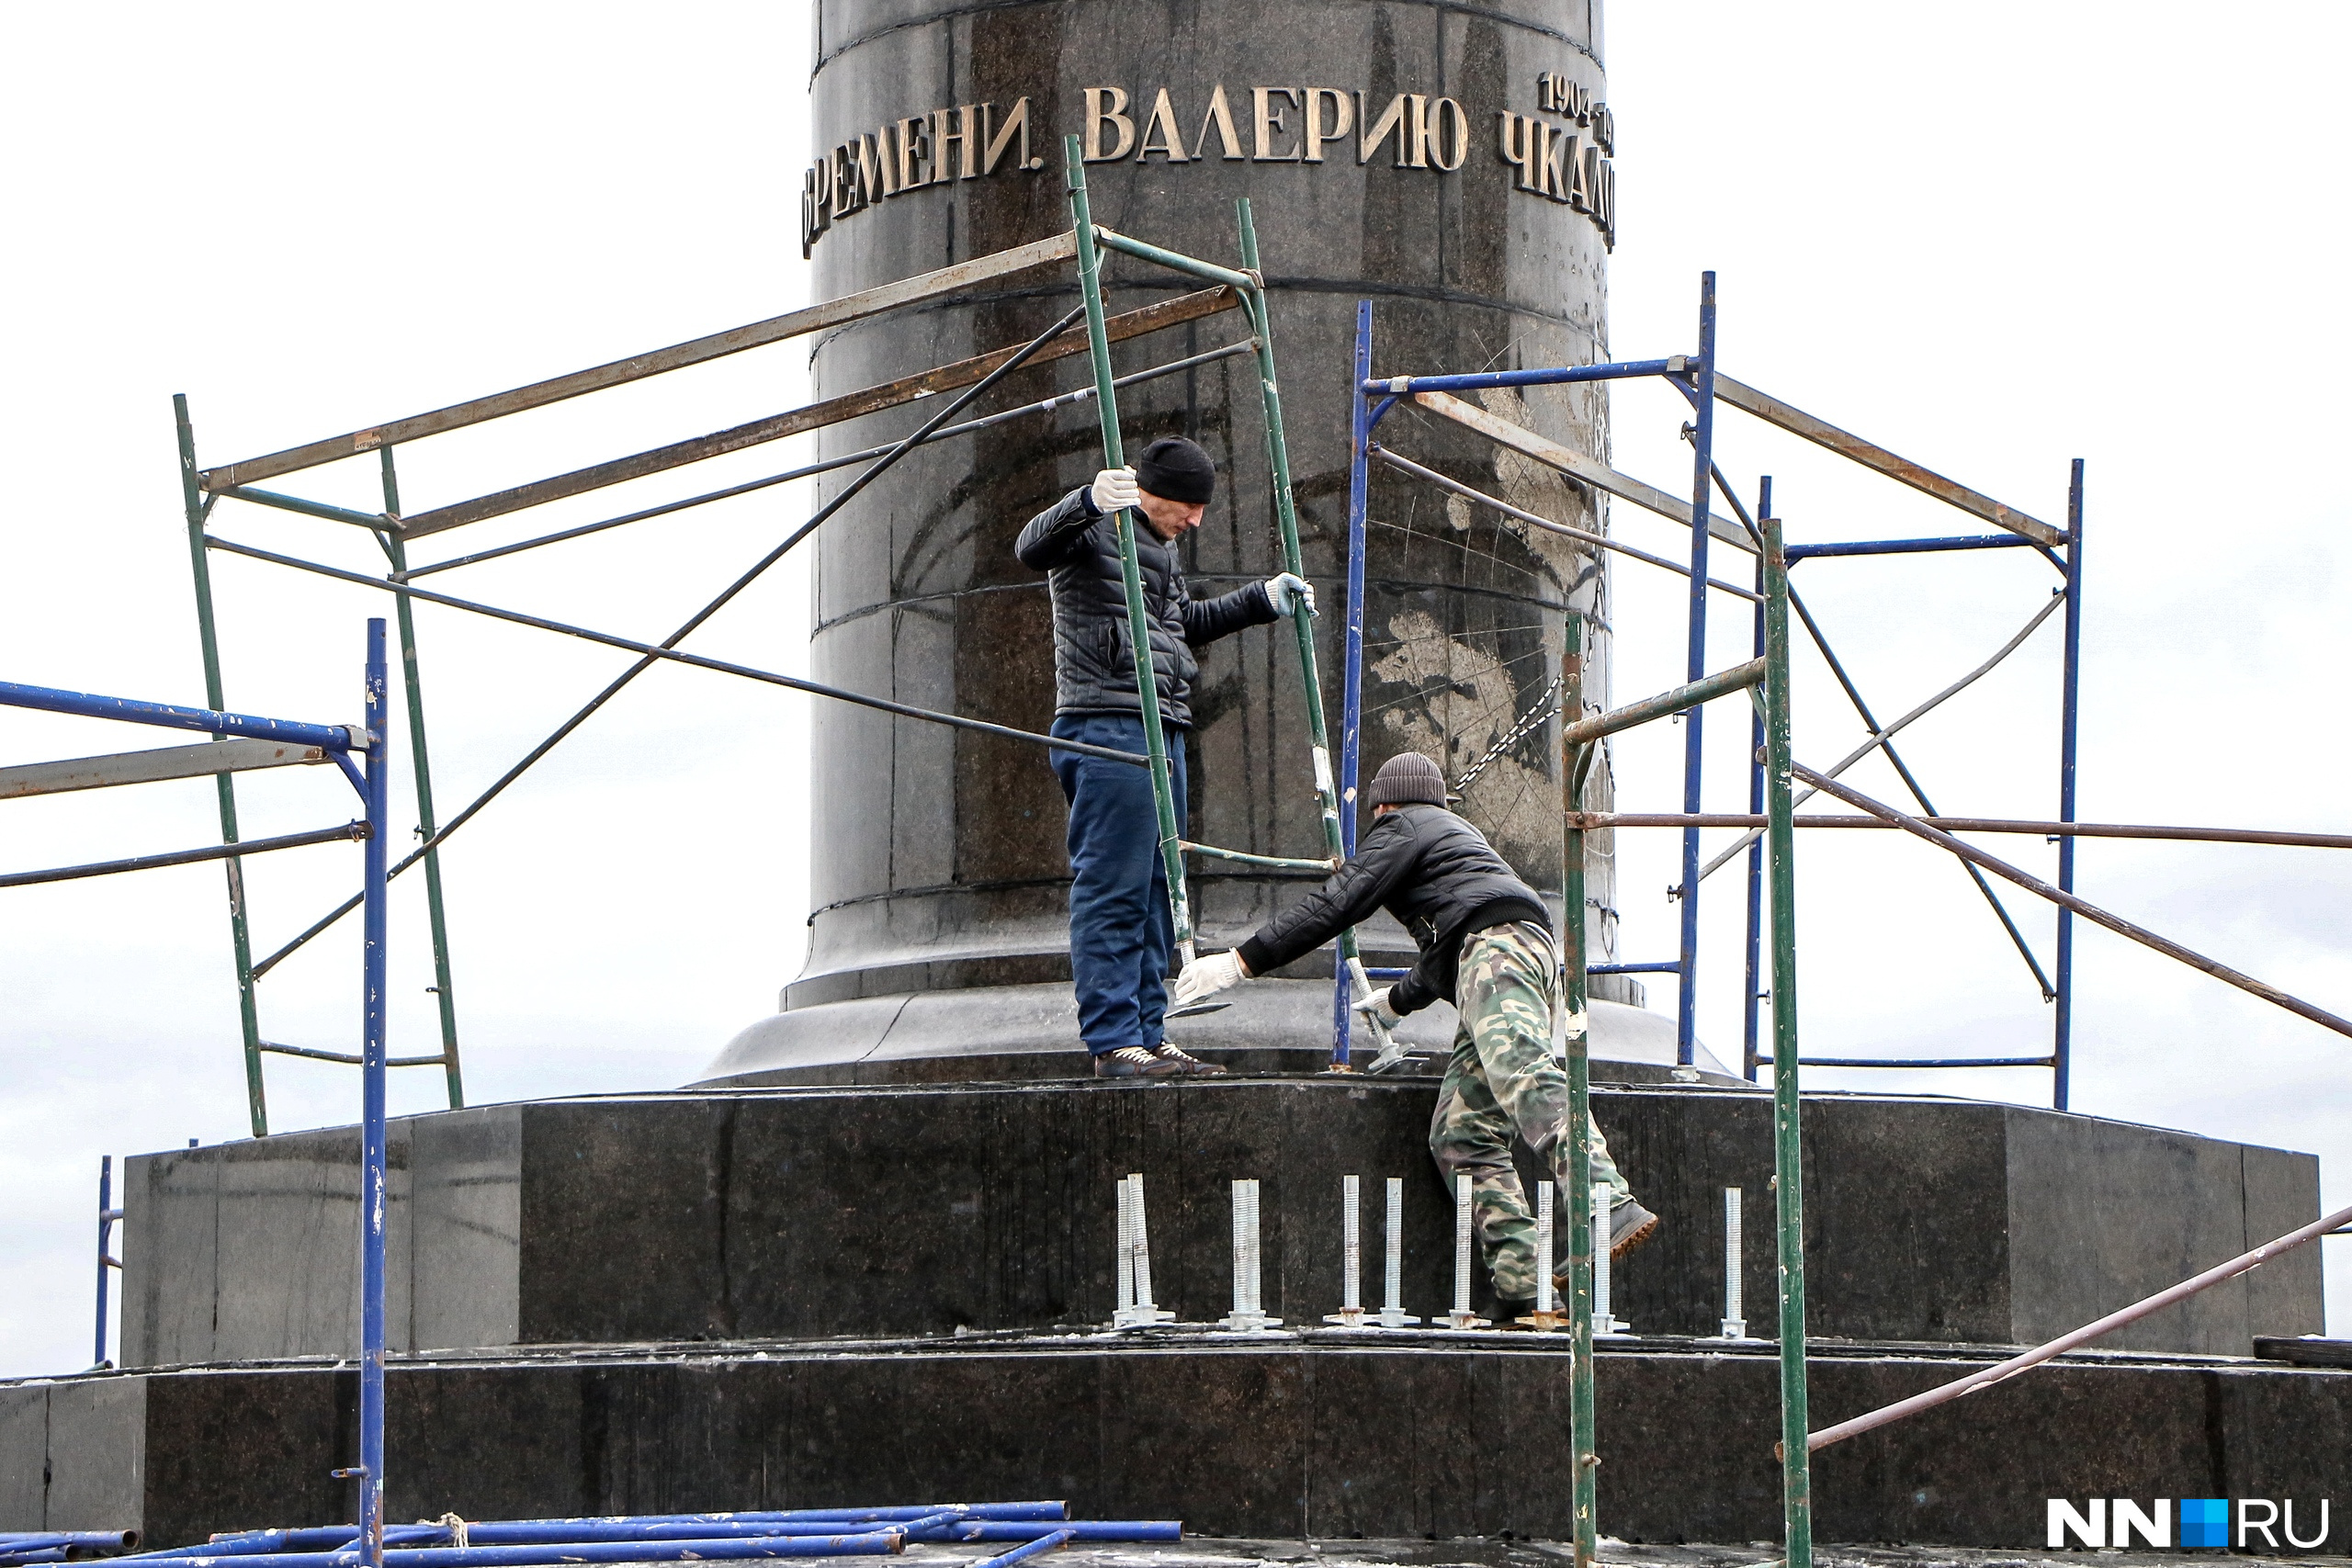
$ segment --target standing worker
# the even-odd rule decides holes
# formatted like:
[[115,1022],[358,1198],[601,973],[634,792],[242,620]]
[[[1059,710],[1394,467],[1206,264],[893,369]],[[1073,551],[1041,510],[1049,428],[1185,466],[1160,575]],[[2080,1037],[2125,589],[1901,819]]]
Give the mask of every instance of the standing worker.
[[[1145,523],[1135,533],[1160,721],[1165,730],[1175,821],[1187,821],[1185,734],[1193,722],[1189,700],[1198,669],[1193,650],[1238,629],[1314,608],[1312,588],[1287,571],[1210,600],[1193,600],[1186,588],[1176,545],[1201,519],[1214,491],[1215,467],[1207,453],[1193,441],[1172,437],[1151,442],[1133,467],[1103,470],[1024,525],[1014,550],[1023,566],[1049,574],[1055,639],[1056,712],[1051,735],[1139,754],[1147,750],[1116,527],[1116,513],[1132,508]],[[1070,953],[1080,1032],[1098,1077],[1168,1077],[1223,1072],[1166,1043],[1161,1029],[1174,934],[1149,773],[1133,765],[1058,750],[1052,763],[1069,804],[1068,851],[1071,865]]]
[[[1419,753],[1403,753],[1384,763],[1367,793],[1376,818],[1357,851],[1320,889],[1276,917],[1237,950],[1199,958],[1180,976],[1174,996],[1182,1007],[1294,961],[1385,907],[1416,939],[1419,960],[1406,978],[1356,1005],[1389,1027],[1438,998],[1453,999],[1461,1017],[1430,1130],[1430,1147],[1450,1192],[1459,1172],[1469,1171],[1484,1258],[1507,1319],[1531,1309],[1536,1292],[1535,1225],[1510,1156],[1514,1131],[1565,1181],[1569,1172],[1567,1077],[1550,1050],[1558,991],[1554,940],[1544,904],[1469,823],[1448,810],[1444,778],[1434,762]],[[1597,1126],[1589,1128],[1593,1188],[1610,1192],[1611,1261],[1652,1238],[1660,1222],[1634,1199]]]

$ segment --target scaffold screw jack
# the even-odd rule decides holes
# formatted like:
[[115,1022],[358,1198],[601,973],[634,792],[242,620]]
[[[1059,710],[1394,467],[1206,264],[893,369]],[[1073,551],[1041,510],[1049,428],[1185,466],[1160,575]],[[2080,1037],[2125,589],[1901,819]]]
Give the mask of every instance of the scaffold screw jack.
[[1175,1313],[1159,1309],[1153,1301],[1142,1173],[1132,1173],[1117,1180],[1116,1264],[1117,1298],[1112,1327],[1120,1330],[1172,1322]]
[[1608,1188],[1595,1188],[1592,1192],[1593,1280],[1592,1333],[1596,1337],[1623,1336],[1630,1331],[1631,1324],[1613,1315],[1611,1298],[1611,1214],[1613,1195]]
[[1721,1325],[1721,1337],[1727,1340],[1744,1340],[1748,1338],[1744,1313],[1742,1189],[1736,1186],[1724,1188],[1725,1256],[1724,1313]]
[[1325,1315],[1324,1322],[1350,1328],[1363,1327],[1367,1319],[1361,1302],[1360,1176],[1351,1173],[1342,1178],[1342,1299],[1340,1312]]
[[1391,1177],[1385,1179],[1385,1244],[1384,1306],[1377,1318],[1379,1327],[1395,1330],[1421,1323],[1420,1317],[1404,1313],[1401,1297],[1402,1232],[1403,1226],[1403,1179]]
[[1489,1327],[1489,1321],[1471,1312],[1471,1258],[1473,1226],[1473,1186],[1471,1175],[1465,1170],[1455,1175],[1454,1280],[1453,1308],[1443,1320],[1451,1328],[1465,1330]]
[[1263,1314],[1261,1289],[1260,1182],[1254,1179],[1243,1179],[1231,1181],[1233,1281],[1233,1306],[1222,1325],[1230,1331],[1253,1334],[1266,1332],[1278,1325],[1281,1320]]
[[1567,1316],[1556,1310],[1553,1275],[1555,1254],[1555,1183],[1546,1181],[1536,1185],[1536,1269],[1537,1292],[1533,1312],[1515,1321],[1538,1332],[1559,1332],[1570,1326]]

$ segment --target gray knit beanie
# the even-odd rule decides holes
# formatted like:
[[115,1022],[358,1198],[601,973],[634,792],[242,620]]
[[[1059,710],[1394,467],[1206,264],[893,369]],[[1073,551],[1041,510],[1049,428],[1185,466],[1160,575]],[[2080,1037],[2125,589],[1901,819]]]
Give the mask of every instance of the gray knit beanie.
[[1417,803],[1442,806],[1449,800],[1445,781],[1436,764],[1421,753],[1408,752],[1395,755],[1381,766],[1365,798],[1372,807]]

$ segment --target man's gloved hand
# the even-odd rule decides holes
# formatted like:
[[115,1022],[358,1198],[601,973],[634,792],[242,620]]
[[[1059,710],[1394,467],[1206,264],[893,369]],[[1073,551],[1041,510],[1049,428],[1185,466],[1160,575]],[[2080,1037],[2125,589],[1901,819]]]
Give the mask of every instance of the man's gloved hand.
[[1353,1003],[1351,1009],[1383,1030],[1393,1031],[1401,1024],[1402,1019],[1390,1003],[1391,987],[1383,987],[1365,998]]
[[1292,616],[1298,605],[1303,604],[1306,613],[1313,615],[1316,606],[1313,586],[1300,576],[1285,571],[1267,579],[1262,585],[1270,604],[1278,615]]
[[1193,1006],[1250,977],[1237,951],[1227,951],[1198,958],[1186,964],[1180,973],[1171,994],[1171,1006],[1177,1008]]
[[1108,514],[1124,508],[1136,507],[1139,502],[1140,491],[1134,468],[1107,468],[1099,472],[1090,487],[1090,500],[1098,512]]

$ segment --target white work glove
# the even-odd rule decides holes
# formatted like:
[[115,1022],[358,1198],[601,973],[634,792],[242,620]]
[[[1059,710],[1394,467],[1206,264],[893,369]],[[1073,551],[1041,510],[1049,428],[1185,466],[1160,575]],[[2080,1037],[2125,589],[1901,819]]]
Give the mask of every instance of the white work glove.
[[1278,615],[1292,616],[1298,605],[1303,604],[1308,615],[1316,613],[1315,596],[1312,585],[1300,576],[1285,571],[1266,579],[1262,586],[1270,604]]
[[1090,488],[1090,499],[1097,511],[1106,515],[1125,508],[1138,506],[1141,492],[1133,468],[1105,468],[1098,473]]
[[1193,1006],[1250,977],[1241,961],[1238,951],[1228,951],[1198,958],[1184,965],[1178,977],[1172,992],[1172,1006],[1178,1008]]
[[1401,1024],[1401,1015],[1395,1010],[1390,1000],[1392,987],[1384,987],[1352,1004],[1352,1010],[1362,1014],[1371,1022],[1386,1031],[1393,1031]]

